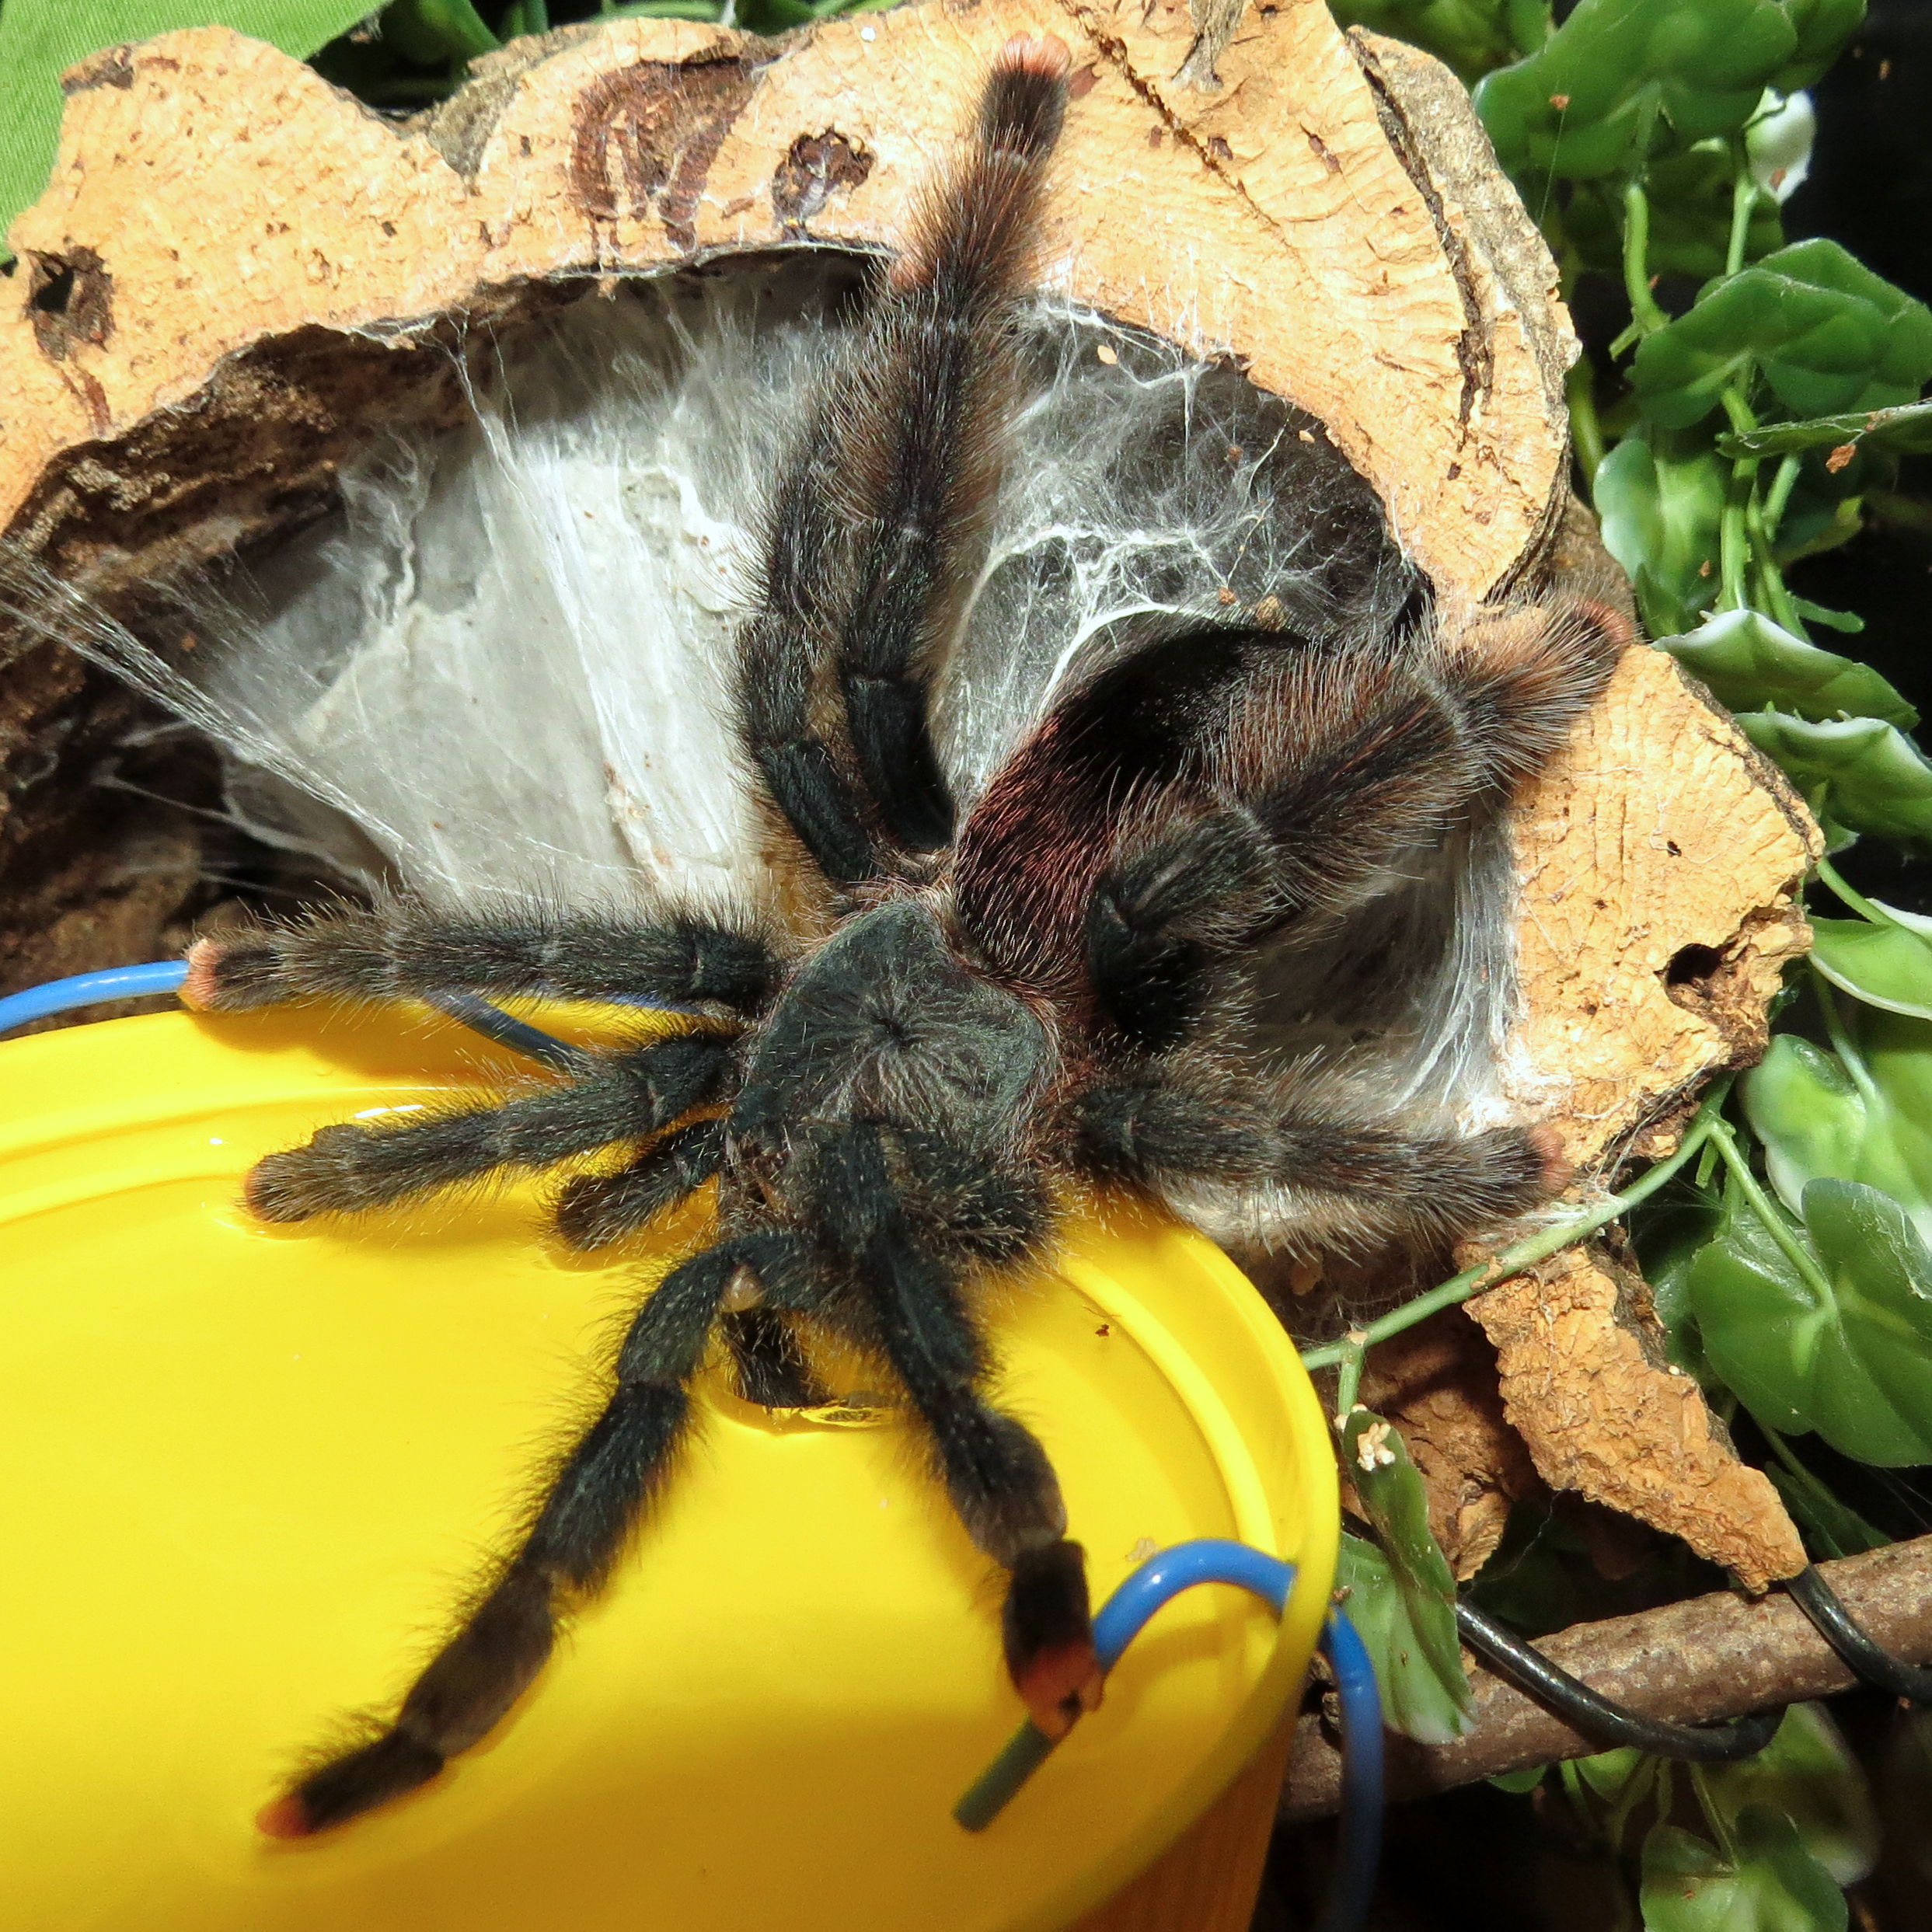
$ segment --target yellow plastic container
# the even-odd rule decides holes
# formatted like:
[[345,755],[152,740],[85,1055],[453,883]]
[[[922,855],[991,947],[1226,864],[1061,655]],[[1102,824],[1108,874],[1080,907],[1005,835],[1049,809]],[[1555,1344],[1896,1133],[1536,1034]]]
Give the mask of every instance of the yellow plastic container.
[[391,1705],[512,1525],[537,1470],[595,1405],[612,1340],[652,1273],[650,1247],[591,1261],[544,1236],[534,1186],[353,1223],[265,1229],[235,1205],[243,1169],[319,1125],[523,1075],[522,1064],[434,1015],[372,1018],[310,1011],[220,1021],[164,1014],[0,1043],[0,1540],[8,1574],[0,1592],[0,1922],[38,1932],[480,1932],[555,1927],[574,1932],[1025,1932],[1065,1925],[1149,1863],[1234,1777],[1299,1685],[1327,1602],[1337,1536],[1334,1466],[1316,1398],[1264,1303],[1218,1250],[1174,1224],[1126,1206],[1071,1228],[1050,1271],[1003,1295],[993,1316],[1006,1400],[1040,1432],[1058,1470],[1099,1600],[1151,1549],[1201,1534],[1240,1537],[1300,1566],[1285,1619],[1228,1587],[1198,1588],[1162,1611],[1109,1680],[1107,1699],[985,1834],[962,1833],[949,1810],[1023,1714],[999,1666],[997,1583],[935,1492],[902,1421],[765,1415],[706,1371],[699,1435],[616,1580],[497,1733],[423,1792],[341,1833],[289,1846],[263,1840],[252,1814],[347,1711]]

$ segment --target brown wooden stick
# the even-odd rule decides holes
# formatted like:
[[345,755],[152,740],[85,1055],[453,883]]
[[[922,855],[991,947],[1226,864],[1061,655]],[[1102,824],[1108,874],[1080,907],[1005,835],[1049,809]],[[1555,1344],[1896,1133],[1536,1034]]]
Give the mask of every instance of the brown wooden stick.
[[[1720,1592],[1629,1616],[1575,1627],[1538,1643],[1545,1654],[1602,1693],[1644,1715],[1680,1723],[1710,1721],[1847,1690],[1857,1681],[1787,1595],[1777,1591],[1754,1601]],[[1452,1745],[1429,1747],[1389,1734],[1387,1784],[1390,1801],[1418,1798],[1522,1767],[1589,1755],[1602,1748],[1486,1670],[1472,1669],[1476,1723],[1470,1736]],[[1932,1535],[1819,1566],[1855,1619],[1884,1647],[1913,1665],[1932,1662]],[[1339,1807],[1340,1756],[1323,1718],[1311,1714],[1299,1721],[1278,1815],[1285,1822],[1331,1813]]]

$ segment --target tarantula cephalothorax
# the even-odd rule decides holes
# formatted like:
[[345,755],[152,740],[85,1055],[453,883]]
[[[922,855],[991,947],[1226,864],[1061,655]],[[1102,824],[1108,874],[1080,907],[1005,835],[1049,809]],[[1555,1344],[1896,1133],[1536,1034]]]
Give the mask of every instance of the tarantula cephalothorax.
[[1219,989],[1259,946],[1312,938],[1387,888],[1402,863],[1545,759],[1602,683],[1622,639],[1591,611],[1495,612],[1450,642],[1414,624],[1346,642],[1199,620],[1145,639],[1063,696],[992,777],[960,827],[927,724],[930,670],[955,629],[994,492],[1035,214],[1066,100],[1067,50],[1044,37],[1014,39],[995,61],[963,156],[933,190],[777,480],[737,673],[737,734],[770,806],[821,877],[835,916],[817,944],[686,905],[626,916],[448,917],[398,904],[194,947],[185,998],[224,1010],[299,999],[396,999],[450,990],[673,1003],[706,1015],[687,1033],[578,1056],[533,1094],[399,1126],[334,1125],[252,1171],[249,1205],[272,1221],[370,1208],[484,1174],[634,1143],[630,1164],[570,1179],[556,1205],[562,1237],[584,1248],[617,1241],[715,1177],[718,1237],[669,1274],[635,1314],[602,1411],[563,1459],[520,1546],[379,1736],[315,1770],[262,1815],[264,1830],[297,1836],[337,1824],[427,1780],[494,1726],[551,1651],[558,1616],[604,1578],[676,1452],[690,1411],[686,1387],[717,1336],[750,1400],[776,1407],[814,1402],[811,1337],[828,1330],[888,1365],[929,1435],[938,1473],[976,1545],[1008,1572],[1004,1640],[1011,1676],[1041,1727],[1056,1735],[1099,1696],[1083,1562],[1041,1446],[982,1393],[991,1367],[974,1310],[975,1278],[1039,1248],[1051,1233],[1056,1177],[1140,1187],[1285,1189],[1306,1240],[1441,1238],[1522,1212],[1549,1192],[1555,1160],[1536,1131],[1418,1132],[1330,1076],[1255,1067],[1209,1034]]

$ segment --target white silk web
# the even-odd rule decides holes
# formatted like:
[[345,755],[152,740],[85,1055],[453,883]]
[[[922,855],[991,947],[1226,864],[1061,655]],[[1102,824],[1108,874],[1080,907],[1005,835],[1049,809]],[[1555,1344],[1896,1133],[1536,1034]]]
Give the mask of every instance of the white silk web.
[[[595,905],[665,891],[701,902],[772,901],[758,814],[728,722],[732,641],[753,581],[765,504],[814,382],[835,359],[864,267],[849,258],[812,253],[617,285],[467,350],[471,420],[453,432],[379,437],[340,475],[340,509],[223,588],[180,587],[194,648],[140,641],[55,585],[30,615],[208,733],[225,755],[231,811],[257,835],[317,853],[362,886],[399,884],[438,904],[521,892]],[[988,544],[958,634],[935,671],[933,717],[941,758],[964,809],[1065,681],[1163,621],[1236,619],[1313,636],[1372,635],[1395,623],[1413,585],[1368,488],[1313,422],[1254,389],[1236,369],[1065,305],[1040,302],[1024,321],[1023,385]],[[1353,1060],[1371,1042],[1392,1094],[1483,1115],[1508,998],[1506,883],[1493,841],[1457,839],[1455,850],[1416,854],[1411,876],[1332,943],[1265,964],[1249,1017],[1268,1044]]]

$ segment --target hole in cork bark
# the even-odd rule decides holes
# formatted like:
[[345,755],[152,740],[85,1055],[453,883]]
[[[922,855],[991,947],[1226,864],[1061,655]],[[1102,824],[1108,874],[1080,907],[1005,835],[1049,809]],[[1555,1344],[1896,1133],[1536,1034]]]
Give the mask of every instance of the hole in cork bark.
[[1723,955],[1714,948],[1700,943],[1691,943],[1679,949],[1669,961],[1665,975],[1666,985],[1671,989],[1687,988],[1703,989],[1723,964]]
[[775,211],[788,228],[800,228],[822,210],[834,193],[846,193],[863,184],[873,170],[874,158],[868,152],[833,129],[814,135],[800,134],[772,177],[772,192]]
[[96,252],[85,247],[75,249],[68,256],[33,256],[28,305],[38,347],[52,361],[63,360],[75,341],[104,344],[112,331],[112,281]]
[[39,313],[52,316],[65,316],[75,284],[75,272],[71,265],[61,267],[33,291],[30,298],[32,307]]

